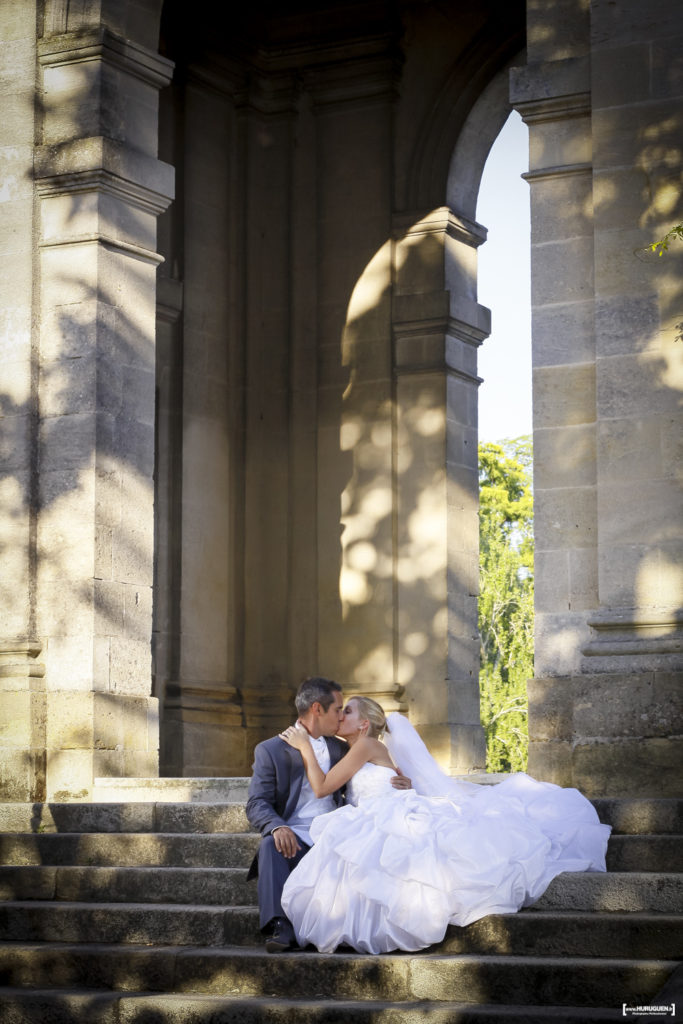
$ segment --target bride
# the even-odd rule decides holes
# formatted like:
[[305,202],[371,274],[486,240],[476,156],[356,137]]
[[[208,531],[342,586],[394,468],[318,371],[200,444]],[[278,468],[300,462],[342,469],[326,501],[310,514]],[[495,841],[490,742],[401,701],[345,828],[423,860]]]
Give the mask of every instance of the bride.
[[[348,700],[338,734],[348,742],[349,752],[325,775],[319,767],[305,729],[296,724],[280,735],[288,744],[301,752],[309,782],[317,798],[346,786],[346,805],[315,818],[311,830],[313,848],[288,877],[281,901],[301,947],[312,944],[325,953],[345,944],[361,952],[415,951],[443,940],[448,924],[465,925],[489,914],[513,912],[537,900],[554,877],[564,871],[605,871],[605,853],[611,827],[600,823],[594,807],[576,790],[536,781],[520,772],[494,786],[455,780],[443,773],[410,723],[399,713],[386,714],[373,699],[357,696]],[[398,769],[412,779],[413,790],[396,790],[389,782]]]

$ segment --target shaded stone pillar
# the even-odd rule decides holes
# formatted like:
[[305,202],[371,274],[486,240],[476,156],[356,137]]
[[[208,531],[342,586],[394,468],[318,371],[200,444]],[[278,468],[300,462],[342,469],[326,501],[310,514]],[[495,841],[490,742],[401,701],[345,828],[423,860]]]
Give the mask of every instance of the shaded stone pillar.
[[398,219],[394,258],[396,284],[393,305],[394,354],[396,381],[396,427],[395,460],[397,559],[396,564],[398,675],[414,723],[445,768],[458,772],[485,765],[485,741],[479,710],[478,559],[477,348],[490,331],[489,311],[476,303],[476,247],[485,239],[485,230],[442,207],[421,218]]
[[36,184],[40,207],[40,346],[37,388],[39,405],[36,624],[46,670],[46,798],[51,799],[88,799],[95,775],[155,775],[158,770],[158,721],[156,701],[151,695],[155,343],[156,219],[173,195],[173,170],[156,158],[158,88],[169,81],[172,65],[153,51],[100,25],[82,26],[77,33],[62,30],[40,38],[38,48],[43,103],[42,144],[36,152]]
[[300,680],[290,678],[290,596],[297,565],[291,551],[294,497],[291,476],[292,442],[290,433],[292,353],[294,349],[291,289],[296,270],[293,260],[293,159],[298,92],[296,78],[288,71],[269,70],[267,74],[251,73],[248,87],[236,97],[239,126],[239,150],[242,161],[239,185],[244,214],[238,246],[241,266],[238,275],[244,301],[241,335],[243,343],[243,472],[244,500],[242,580],[242,706],[246,730],[243,736],[248,757],[258,740],[280,730],[294,715],[292,698]]
[[174,322],[160,329],[167,349],[160,365],[161,429],[159,482],[163,487],[157,528],[163,543],[160,585],[167,588],[156,613],[159,629],[167,631],[162,644],[167,659],[164,667],[157,661],[157,671],[165,673],[162,742],[162,770],[165,774],[194,776],[242,774],[245,762],[245,733],[235,679],[242,649],[242,592],[243,538],[239,536],[240,508],[243,491],[243,354],[235,307],[235,257],[231,242],[239,237],[241,220],[232,213],[241,207],[231,166],[240,145],[230,81],[199,67],[180,65],[174,97],[165,110],[164,147],[178,168],[179,193],[164,229],[172,277],[160,276],[160,289],[170,297],[172,308],[159,309],[160,318]]

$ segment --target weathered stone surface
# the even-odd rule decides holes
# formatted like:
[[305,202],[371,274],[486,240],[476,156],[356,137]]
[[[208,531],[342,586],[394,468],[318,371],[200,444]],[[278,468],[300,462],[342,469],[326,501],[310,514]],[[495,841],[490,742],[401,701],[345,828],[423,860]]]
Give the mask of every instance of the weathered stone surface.
[[223,835],[179,835],[162,837],[158,835],[108,833],[80,835],[52,833],[29,835],[0,836],[0,843],[6,863],[47,864],[85,864],[96,862],[105,866],[127,865],[160,866],[179,859],[179,863],[194,867],[248,867],[258,845],[259,837],[252,835],[239,835],[228,839]]
[[683,753],[683,744],[680,740],[654,737],[607,743],[598,739],[594,740],[588,739],[575,746],[572,752],[572,777],[576,786],[588,795],[618,796],[627,795],[635,797],[657,794],[662,797],[673,797],[678,794],[681,757]]
[[594,423],[596,414],[595,405],[595,367],[590,364],[571,364],[559,366],[548,366],[534,369],[534,379],[538,397],[534,404],[534,428],[553,428]]
[[[370,956],[344,951],[329,956],[300,950],[274,959],[262,950],[253,885],[245,886],[246,865],[238,869],[178,867],[218,839],[226,862],[257,836],[216,836],[164,834],[109,833],[105,835],[47,834],[2,837],[0,856],[13,865],[0,870],[0,929],[12,940],[0,945],[0,972],[5,980],[0,1006],[23,1024],[48,1004],[64,1023],[81,1009],[80,996],[85,989],[92,1000],[105,989],[117,1008],[116,1024],[127,1018],[128,993],[136,1006],[186,1022],[186,1013],[219,1014],[221,1020],[263,1020],[269,1013],[307,1018],[321,993],[331,1022],[363,1019],[363,1013],[389,1010],[401,1024],[416,1014],[439,1020],[444,1012],[461,1019],[464,1004],[475,1021],[521,1020],[542,1024],[549,1016],[578,1024],[607,1019],[597,1008],[621,986],[634,1003],[652,998],[675,966],[667,957],[682,925],[674,910],[681,905],[680,875],[669,873],[570,873],[557,877],[533,910],[487,917],[465,928],[449,928],[443,943],[422,953]],[[209,804],[180,807],[133,804],[49,807],[52,823],[68,828],[106,823],[111,829],[160,827],[156,814],[163,811],[171,828],[217,825],[233,808]],[[659,866],[680,847],[680,836],[631,835],[618,835],[610,841],[610,856],[627,872],[637,862]],[[601,801],[606,816],[634,827],[680,826],[681,801]],[[33,841],[39,856],[34,866],[20,867]],[[47,819],[39,807],[28,807],[34,827]],[[64,863],[46,866],[56,843]],[[154,851],[156,866],[138,866]],[[130,855],[130,867],[119,866]]]
[[[680,81],[673,70],[681,15],[673,0],[580,8],[571,0],[523,9],[505,4],[459,17],[428,6],[385,12],[339,8],[340,55],[319,47],[322,22],[285,12],[281,23],[243,24],[266,63],[253,75],[252,55],[231,42],[229,74],[213,14],[199,25],[194,78],[157,95],[173,71],[158,53],[158,14],[123,0],[103,16],[96,5],[48,15],[37,37],[34,4],[18,0],[0,14],[2,254],[0,349],[3,357],[2,538],[7,593],[0,617],[5,637],[44,636],[48,691],[149,697],[153,670],[164,723],[165,770],[208,774],[249,770],[252,744],[285,720],[298,678],[318,670],[406,709],[420,725],[451,731],[437,743],[474,752],[476,652],[473,624],[478,580],[476,508],[477,347],[489,331],[489,314],[477,298],[477,251],[487,232],[473,220],[484,157],[507,114],[507,67],[526,32],[528,64],[512,73],[512,98],[529,124],[532,207],[537,629],[536,672],[544,676],[676,669],[678,650],[596,652],[588,620],[596,611],[680,605],[677,473],[681,455],[675,332],[681,298],[676,250],[652,261],[642,249],[674,222],[680,196]],[[122,745],[103,742],[43,751],[52,793],[89,792],[93,772],[155,771],[152,715],[145,740],[116,726]],[[163,28],[181,69],[188,58],[184,34],[171,22]],[[592,742],[598,733],[587,700],[575,737]],[[173,162],[184,171],[177,206],[162,215],[173,192]],[[156,221],[160,213],[164,284],[157,289]],[[482,72],[475,82],[464,60],[476,40]],[[288,25],[275,70],[266,52]],[[210,69],[201,56],[203,39],[219,49]]]

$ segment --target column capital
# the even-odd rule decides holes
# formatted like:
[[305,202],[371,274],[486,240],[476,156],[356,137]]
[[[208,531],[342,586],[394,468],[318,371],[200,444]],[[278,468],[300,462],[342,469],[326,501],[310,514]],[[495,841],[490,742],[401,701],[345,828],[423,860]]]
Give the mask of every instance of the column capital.
[[394,214],[392,222],[393,237],[398,241],[417,239],[421,236],[443,235],[476,248],[486,241],[488,232],[486,227],[459,214],[446,205],[429,210],[402,212]]

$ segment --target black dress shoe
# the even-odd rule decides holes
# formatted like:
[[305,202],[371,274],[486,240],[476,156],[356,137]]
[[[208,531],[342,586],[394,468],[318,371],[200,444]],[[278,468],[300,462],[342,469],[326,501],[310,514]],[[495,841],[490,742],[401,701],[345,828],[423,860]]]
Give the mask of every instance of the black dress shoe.
[[295,942],[294,930],[290,922],[285,917],[278,917],[274,919],[272,935],[267,938],[266,945],[266,951],[270,953],[284,952],[290,949],[294,946]]

